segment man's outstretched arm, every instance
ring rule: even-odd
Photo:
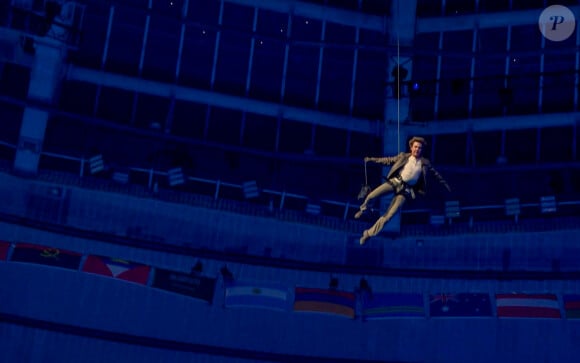
[[[436,169],[430,164],[428,164],[428,168],[430,171],[441,184],[450,192],[451,192],[451,189],[449,185],[446,181]]]
[[[403,153],[400,154],[395,156],[389,157],[365,157],[364,160],[366,162],[372,161],[373,162],[386,165],[391,165],[395,163],[403,154]]]

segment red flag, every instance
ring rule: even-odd
[[[10,243],[8,242],[0,241],[0,261],[6,260],[9,248],[10,248]]]
[[[149,266],[119,259],[114,259],[107,257],[89,255],[82,269],[82,271],[111,277],[145,285],[148,280],[151,267]]]
[[[295,289],[295,294],[294,311],[313,312],[332,314],[355,318],[355,313],[356,297],[354,293],[350,292],[328,289],[297,287]]]
[[[497,314],[498,317],[542,318],[561,318],[559,303],[555,294],[515,294],[496,294]]]

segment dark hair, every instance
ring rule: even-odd
[[[418,142],[422,144],[423,148],[424,147],[428,145],[426,141],[423,137],[413,136],[409,141],[409,147],[413,147],[412,146],[414,142]]]

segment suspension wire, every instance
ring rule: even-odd
[[[400,78],[400,52],[399,33],[397,29],[397,151],[401,153],[400,142],[400,99],[401,95]]]
[[[401,96],[400,77],[400,48],[399,23],[400,19],[399,2],[401,0],[396,0],[396,4],[397,10],[396,9],[397,23],[397,32],[396,30],[397,38],[397,153],[401,152],[400,141],[400,100]]]

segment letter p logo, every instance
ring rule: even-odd
[[[550,17],[550,20],[553,20],[552,31],[554,31],[557,29],[557,25],[560,24],[562,24],[564,21],[564,17],[560,15],[555,15]]]
[[[561,5],[552,5],[543,10],[539,19],[539,29],[545,38],[554,41],[562,41],[571,36],[575,29],[576,24],[574,15],[570,9]]]

